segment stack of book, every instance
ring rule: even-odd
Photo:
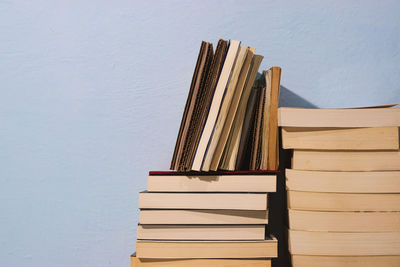
[[[344,109],[319,109],[279,108],[279,124],[282,128],[282,144],[284,149],[293,149],[292,164],[291,169],[286,169],[286,180],[289,224],[288,239],[293,267],[332,266],[386,266],[400,266],[400,162],[399,139],[400,109],[389,105],[379,107]]]
[[[277,257],[277,239],[269,235],[266,226],[268,222],[268,192],[276,192],[276,172],[247,172],[187,173],[167,172],[150,172],[148,179],[148,191],[140,193],[139,200],[140,216],[137,234],[136,254],[131,257],[132,267],[146,266],[150,267],[173,266],[205,266],[209,267],[236,266],[245,266],[260,267],[271,266],[270,258]]]
[[[278,251],[277,239],[268,233],[268,192],[276,192],[276,177],[278,165],[278,103],[281,71],[280,67],[273,67],[259,75],[258,70],[264,56],[254,54],[255,48],[240,46],[240,42],[235,40],[227,41],[220,39],[214,52],[212,43],[202,41],[179,131],[170,167],[174,171],[160,172],[150,172],[148,179],[148,191],[140,193],[139,200],[140,216],[137,234],[136,254],[131,257],[132,266],[198,266],[217,267],[240,266],[263,267],[271,265],[271,258],[277,257]]]
[[[220,39],[214,53],[212,43],[202,42],[181,123],[170,168],[171,170],[184,171],[251,170],[276,170],[278,166],[278,142],[277,113],[281,71],[280,67],[273,67],[259,75],[258,72],[263,56],[254,54],[255,48],[240,46],[240,42],[235,40],[227,41]]]

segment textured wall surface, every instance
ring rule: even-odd
[[[61,1],[39,0],[0,0],[0,266],[97,266],[128,266],[130,253],[135,250],[136,225],[138,220],[137,202],[138,192],[145,189],[148,170],[168,169],[201,39],[216,42],[219,37],[242,40],[244,45],[256,47],[258,53],[265,56],[262,69],[276,64],[283,68],[281,101],[283,105],[330,107],[358,106],[400,102],[400,1],[365,1],[134,1],[75,0]]]

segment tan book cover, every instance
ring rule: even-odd
[[[294,150],[292,161],[292,169],[303,170],[339,171],[400,171],[400,150],[392,151],[328,151]]]
[[[379,171],[363,172],[351,171],[346,172],[332,171],[309,171],[303,170],[285,169],[286,179],[286,185],[289,190],[296,191],[325,192],[350,193],[400,193],[400,171]]]
[[[279,165],[279,158],[278,129],[278,109],[280,88],[281,72],[281,67],[272,67],[270,77],[271,75],[271,93],[269,122],[268,151],[269,149],[268,156],[268,170],[277,170]],[[266,165],[262,164],[262,168]]]
[[[142,259],[138,258],[135,256],[131,256],[131,267],[271,267],[271,259]]]
[[[343,212],[321,211],[315,211],[295,210],[289,209],[288,213],[289,215],[289,228],[293,230],[314,231],[341,232],[400,232],[400,211],[390,212]]]
[[[336,211],[400,211],[400,194],[390,194],[392,193],[385,194],[381,193],[377,194],[365,193],[331,193],[309,192],[295,191],[287,190],[287,202],[288,208],[298,210],[303,210]]]
[[[265,234],[265,225],[192,225],[161,225],[157,224],[151,225],[143,224],[145,225],[139,225],[137,229],[137,239],[160,240],[264,240]]]
[[[188,176],[182,175],[148,175],[148,191],[151,192],[227,192],[276,192],[276,175],[217,175],[192,175]]]
[[[252,210],[164,210],[153,209],[149,210],[140,210],[139,224],[144,224],[213,224],[268,224],[268,210],[260,210],[256,211]]]
[[[223,209],[246,210],[267,210],[267,193],[157,193],[141,192],[139,195],[139,208],[142,209]]]
[[[263,241],[144,241],[138,240],[136,244],[137,253],[137,257],[142,258],[169,259],[192,258],[206,258],[211,259],[232,258],[273,258],[277,257],[277,239],[274,237]]]
[[[282,145],[284,149],[296,149],[319,150],[399,150],[399,132],[398,127],[387,127],[365,128],[315,128],[293,127],[282,127]]]
[[[337,232],[333,233],[329,232],[316,232],[306,231],[288,230],[289,244],[289,251],[295,255],[325,255],[348,256],[396,256],[400,255],[400,232],[371,232],[361,233]]]
[[[291,259],[293,267],[340,267],[396,267],[400,266],[400,256],[326,256],[304,255],[292,255]]]
[[[390,107],[392,108],[363,108],[335,109],[325,108],[327,109],[307,108],[297,108],[281,107],[278,111],[278,125],[284,127],[334,127],[345,128],[368,127],[377,127],[400,126],[400,108]]]

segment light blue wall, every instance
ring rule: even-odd
[[[219,37],[243,40],[243,44],[255,47],[265,57],[261,68],[279,64],[283,69],[282,84],[285,88],[281,100],[286,105],[330,107],[355,106],[400,102],[400,1],[365,1],[162,1],[46,0],[26,1],[0,0],[0,266],[97,266],[128,266],[130,253],[135,249],[136,225],[138,221],[137,200],[138,192],[145,189],[147,172],[151,170],[164,170],[168,168],[201,39],[217,42]]]

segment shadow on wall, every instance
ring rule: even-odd
[[[316,108],[318,107],[300,96],[291,91],[285,87],[284,86],[280,86],[280,88],[279,107],[295,107],[312,108]]]
[[[316,108],[318,107],[307,100],[302,97],[291,91],[287,88],[281,85],[280,85],[279,106],[280,107],[293,107],[312,108]],[[256,76],[256,83],[261,79],[262,73],[258,72]]]
[[[277,178],[277,190],[275,194],[271,194],[269,200],[269,225],[268,225],[270,232],[278,238],[278,258],[272,260],[272,267],[286,267],[290,266],[290,256],[288,252],[288,245],[286,231],[288,227],[287,206],[285,175],[285,169],[290,168],[291,162],[291,150],[285,150],[280,147],[279,158],[280,164],[279,169],[281,172]],[[280,90],[279,107],[294,107],[313,108],[317,108],[317,106],[289,90],[285,87],[281,85]],[[281,143],[281,136],[280,141]]]

